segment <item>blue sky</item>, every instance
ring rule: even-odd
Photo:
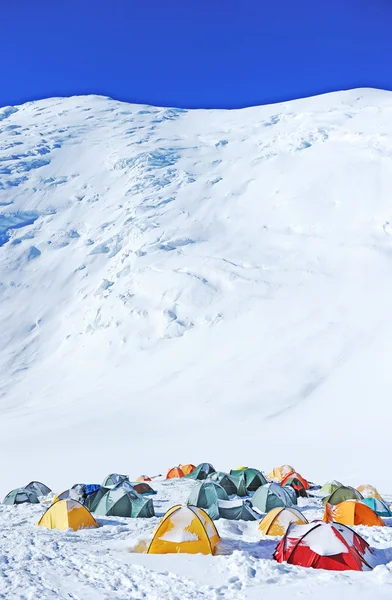
[[[186,107],[237,107],[268,103],[330,91],[355,87],[374,87],[392,89],[392,0],[221,0],[64,0],[3,0],[0,24],[0,106],[53,96],[96,93],[127,101]]]

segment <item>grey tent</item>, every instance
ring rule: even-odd
[[[193,488],[188,499],[187,504],[193,506],[203,509],[213,519],[219,519],[218,500],[229,500],[228,496],[224,488],[214,481],[206,480],[205,481],[197,482]]]
[[[49,487],[42,483],[37,481],[33,481],[26,485],[24,489],[33,492],[37,497],[44,496],[45,496],[51,493],[52,491]]]
[[[282,507],[290,507],[297,504],[297,500],[295,492],[292,487],[283,487],[276,483],[268,483],[258,488],[258,489],[254,494],[251,500],[252,506],[264,513],[266,513],[273,508]]]
[[[185,478],[192,479],[203,480],[207,478],[210,473],[216,472],[214,468],[211,464],[207,463],[201,463],[189,474],[184,476]]]
[[[107,487],[107,488],[116,486],[121,482],[129,479],[128,475],[124,475],[116,473],[110,473],[104,480],[102,484],[103,487]]]
[[[237,488],[236,484],[231,476],[224,472],[216,472],[209,474],[206,481],[210,480],[220,484],[225,490],[228,495],[233,495],[237,494]]]
[[[236,499],[227,501],[223,500],[218,500],[219,517],[224,519],[250,521],[259,520],[260,517],[259,514],[254,511],[251,504],[249,500],[234,500]]]
[[[27,490],[23,488],[18,488],[8,493],[4,499],[3,504],[8,505],[27,503],[38,504],[39,500],[37,496],[33,491]]]
[[[98,515],[126,517],[151,517],[155,516],[154,508],[152,500],[144,497],[138,494],[133,490],[125,490],[121,484],[112,489],[102,488],[96,492],[90,502],[88,497],[86,504],[90,511]]]

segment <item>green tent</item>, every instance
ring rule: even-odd
[[[250,468],[239,470],[231,470],[229,474],[235,478],[239,478],[244,477],[245,481],[245,486],[247,493],[258,490],[257,489],[268,482],[265,477],[258,469]]]
[[[86,507],[97,515],[125,517],[144,517],[146,518],[155,516],[154,508],[152,500],[144,497],[138,494],[133,490],[125,490],[121,484],[112,489],[102,488],[92,495],[92,499],[87,498]]]
[[[343,486],[343,484],[337,480],[333,480],[331,481],[326,483],[321,487],[319,491],[324,497],[329,495],[339,487]]]
[[[384,501],[377,498],[364,498],[361,502],[367,505],[378,515],[382,517],[392,517],[392,513],[388,505]]]
[[[107,488],[116,486],[123,481],[126,481],[130,479],[127,475],[123,475],[116,473],[112,473],[107,476],[104,480],[102,484],[102,487],[107,487]]]
[[[3,504],[8,505],[13,505],[25,503],[29,503],[36,504],[40,502],[37,496],[33,491],[27,490],[24,488],[19,488],[14,490],[13,490],[7,494],[3,501]]]
[[[224,472],[214,472],[207,477],[207,481],[209,480],[214,481],[220,484],[224,489],[229,496],[237,494],[237,487],[232,477]]]
[[[227,500],[229,499],[227,494],[223,487],[216,482],[209,480],[204,480],[206,481],[197,482],[193,488],[188,499],[187,504],[193,506],[203,509],[213,519],[218,519],[219,517],[218,500]]]
[[[336,505],[344,501],[352,499],[362,500],[363,498],[362,494],[355,489],[349,486],[340,486],[334,490],[331,494],[326,497],[322,499],[323,504],[330,503],[328,504]]]
[[[248,500],[227,500],[229,501],[222,500],[218,500],[219,517],[230,520],[237,520],[250,521],[259,520],[260,517],[259,514],[254,511],[251,504]]]
[[[237,490],[236,493],[238,496],[243,497],[248,496],[248,493],[246,487],[246,482],[245,477],[242,473],[240,474],[231,474],[230,476],[233,481],[235,485]]]
[[[32,492],[38,497],[45,496],[51,493],[52,491],[49,487],[42,483],[37,481],[33,481],[26,485],[24,489]]]
[[[251,499],[252,506],[264,513],[266,513],[274,508],[281,507],[290,507],[297,504],[297,499],[294,490],[288,487],[283,487],[276,483],[268,483],[258,488],[258,489],[253,495]]]
[[[211,464],[207,463],[201,463],[189,474],[183,477],[190,479],[205,480],[208,476],[210,474],[215,472],[214,468]]]

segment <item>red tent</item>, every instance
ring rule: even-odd
[[[336,523],[325,523],[318,521],[305,525],[290,525],[286,533],[275,550],[274,557],[278,562],[286,562],[299,566],[330,570],[353,570],[358,571],[371,570],[374,565],[374,554],[367,542],[347,526]]]
[[[283,486],[287,484],[288,480],[292,479],[290,478],[295,478],[299,480],[303,485],[305,489],[306,490],[310,489],[310,485],[308,481],[303,478],[299,473],[295,472],[290,472],[292,473],[289,473],[282,479],[281,484]]]

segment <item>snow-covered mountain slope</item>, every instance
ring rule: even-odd
[[[247,464],[265,469],[287,461],[311,479],[338,478],[353,484],[371,482],[388,491],[392,477],[384,459],[389,452],[392,379],[392,94],[378,90],[356,90],[275,105],[236,111],[191,111],[130,105],[98,96],[53,99],[0,109],[0,386],[0,454],[8,459],[2,466],[1,493],[38,477],[53,487],[101,478],[104,471],[159,473],[179,462],[210,460],[218,469]]]

